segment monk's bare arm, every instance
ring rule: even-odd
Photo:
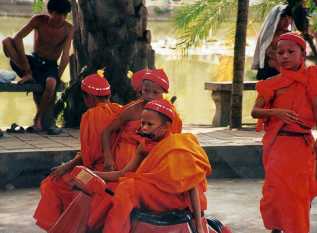
[[[198,233],[204,233],[204,232],[201,220],[201,209],[199,197],[199,192],[197,187],[194,188],[190,190],[189,191],[191,203],[193,210],[194,213],[193,213],[197,229]]]
[[[272,109],[266,109],[264,108],[265,102],[264,100],[260,95],[256,100],[255,104],[252,110],[251,115],[254,118],[265,118],[270,117],[274,114],[272,114]]]
[[[32,74],[31,68],[29,64],[26,56],[23,42],[23,38],[27,36],[32,30],[36,28],[39,23],[40,18],[39,17],[41,16],[35,16],[23,27],[18,32],[13,39],[14,40],[14,44],[18,53],[21,57],[20,58],[23,64],[21,64],[25,70],[24,69],[25,74]]]
[[[255,104],[252,110],[251,114],[253,118],[268,118],[274,116],[289,124],[294,123],[299,124],[303,124],[303,122],[299,119],[299,115],[295,112],[291,110],[287,109],[275,108],[264,108],[265,102],[263,98],[264,97],[259,96],[256,100]]]
[[[110,138],[111,138],[112,133],[113,133],[120,130],[123,125],[127,122],[131,120],[134,120],[134,116],[133,109],[124,109],[126,110],[122,111],[118,118],[113,121],[109,126],[105,128],[102,134],[102,145],[104,156],[104,163],[106,171],[113,170],[114,168],[114,158],[111,152]]]
[[[52,171],[50,175],[54,178],[56,178],[60,177],[66,173],[72,170],[75,166],[83,164],[82,163],[82,156],[80,152],[79,151],[73,159],[63,164],[58,166],[51,169]]]
[[[123,176],[127,173],[136,171],[139,166],[143,160],[146,154],[142,153],[142,148],[140,147],[138,147],[136,154],[136,155],[123,169],[119,171],[101,172],[95,172],[95,173],[106,181],[118,181],[119,178]]]
[[[69,54],[72,42],[73,36],[73,29],[71,25],[70,24],[69,32],[66,40],[64,46],[60,62],[59,66],[58,77],[60,79],[66,67],[69,62]]]

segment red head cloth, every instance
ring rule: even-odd
[[[154,100],[149,102],[145,105],[144,109],[155,111],[160,113],[167,117],[168,117],[172,122],[175,116],[174,107],[171,103],[166,100],[162,99],[158,100]]]
[[[83,79],[81,83],[81,87],[82,91],[95,96],[108,96],[112,93],[111,92],[110,86],[108,82],[103,76],[104,75],[96,74],[91,74]]]
[[[278,37],[278,41],[285,40],[292,41],[296,43],[298,45],[305,51],[306,49],[306,43],[304,39],[298,34],[293,32],[291,32],[283,34]]]
[[[169,81],[167,76],[163,69],[143,69],[133,74],[132,81],[131,79],[133,88],[137,91],[141,91],[142,87],[142,84],[144,80],[149,80],[157,84],[158,85],[167,93],[169,88]]]

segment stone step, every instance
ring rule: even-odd
[[[6,134],[0,140],[0,188],[13,186],[18,187],[28,187],[39,186],[41,180],[49,174],[51,168],[71,159],[80,148],[79,139],[79,129],[64,129],[63,134],[56,136],[50,136],[43,134]],[[224,178],[238,178],[242,179],[251,178],[263,178],[263,172],[261,160],[261,140],[262,134],[255,132],[254,128],[248,128],[236,131],[225,128],[210,128],[185,126],[183,131],[192,133],[197,136],[200,143],[208,154],[209,160],[213,169],[211,177],[215,179]]]

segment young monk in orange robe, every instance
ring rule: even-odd
[[[138,146],[136,155],[122,171],[104,172],[97,172],[97,174],[107,181],[116,181],[122,176],[116,189],[113,201],[113,205],[108,214],[104,227],[104,233],[129,233],[130,229],[130,215],[133,209],[142,207],[154,212],[159,212],[180,209],[190,208],[194,214],[196,226],[199,233],[207,232],[203,226],[201,220],[201,210],[207,209],[207,204],[204,192],[206,189],[206,176],[210,174],[211,168],[206,154],[199,144],[196,138],[191,134],[171,134],[171,123],[175,113],[171,104],[165,100],[153,100],[145,105],[141,115],[141,126],[139,134],[146,138],[144,142]]]
[[[70,184],[71,177],[68,173],[77,165],[83,165],[91,169],[102,171],[104,166],[104,160],[101,143],[101,135],[103,130],[111,121],[114,115],[120,112],[121,106],[117,104],[110,103],[109,99],[111,94],[110,90],[110,86],[105,78],[99,74],[92,74],[84,79],[81,84],[81,88],[84,94],[84,99],[85,103],[89,109],[82,117],[80,127],[80,131],[81,151],[76,155],[74,159],[53,169],[52,173],[46,179],[42,181],[40,189],[41,191],[41,199],[35,212],[34,217],[40,227],[48,231],[75,197],[78,193],[72,190],[72,186]]]
[[[116,169],[120,170],[125,167],[130,160],[135,156],[137,146],[142,140],[140,136],[136,132],[140,126],[140,116],[145,104],[149,101],[156,99],[163,99],[163,93],[168,92],[169,86],[168,78],[164,71],[160,69],[145,69],[135,73],[132,78],[132,85],[135,90],[141,94],[141,98],[125,106],[122,111],[114,121],[109,126],[105,128],[103,135],[103,145],[105,161],[105,170],[108,171]],[[173,119],[171,128],[173,133],[180,133],[182,128],[182,122],[177,113]],[[113,143],[110,143],[110,139],[114,132],[118,132],[118,135]]]
[[[265,134],[263,138],[263,161],[265,172],[265,179],[263,187],[263,196],[260,202],[260,209],[265,227],[275,233],[281,232],[286,233],[308,233],[310,228],[309,217],[312,193],[315,181],[315,167],[316,159],[314,149],[315,142],[312,136],[311,130],[315,125],[317,117],[317,66],[305,67],[305,51],[306,45],[304,40],[298,35],[294,33],[287,33],[282,35],[278,38],[277,47],[277,59],[281,67],[280,74],[271,79],[259,82],[256,88],[259,94],[252,112],[252,116],[259,119],[258,129],[260,129],[264,123]]]

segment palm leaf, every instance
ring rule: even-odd
[[[258,3],[251,6],[250,7],[250,12],[254,12],[256,14],[251,14],[251,16],[254,20],[258,20],[263,21],[266,16],[273,7],[279,4],[287,4],[287,1],[285,0],[268,0],[270,1],[263,0],[265,1],[258,2]]]
[[[179,36],[178,48],[186,50],[191,47],[197,47],[225,23],[234,20],[236,15],[237,1],[235,0],[199,0],[192,4],[183,6],[176,10],[176,15],[174,19],[176,30]],[[265,0],[263,1],[251,6],[251,11],[255,13],[251,15],[250,21],[263,20],[266,15],[271,9],[274,6],[281,3],[286,3],[285,0]]]
[[[233,10],[236,3],[236,1],[232,0],[225,0],[221,1],[215,0],[201,0],[191,5],[186,5],[182,7],[177,10],[175,20],[175,24],[177,31],[180,36],[180,42],[179,44],[181,47],[188,48],[192,46],[197,46],[201,44],[201,42],[208,38],[211,33],[218,27],[223,23],[228,21],[234,14]]]

